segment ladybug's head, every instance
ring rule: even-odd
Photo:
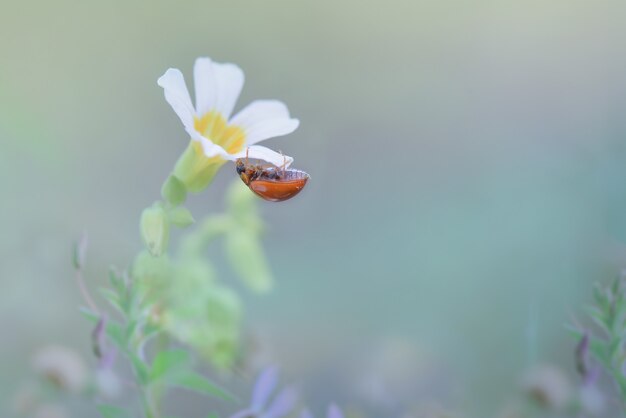
[[[240,175],[246,171],[245,163],[240,159],[239,158],[236,162],[236,170],[238,174],[239,175]]]

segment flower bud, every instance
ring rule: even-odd
[[[146,209],[142,212],[140,224],[142,238],[151,255],[155,257],[159,257],[166,251],[169,238],[169,224],[165,210],[160,204],[156,204]]]
[[[98,359],[102,358],[105,351],[104,347],[105,343],[105,332],[107,321],[106,315],[103,315],[98,321],[96,326],[92,332],[92,349],[94,354]]]
[[[582,377],[586,379],[589,373],[589,358],[588,360],[589,352],[589,347],[590,339],[589,335],[586,331],[582,337],[576,348],[575,353],[576,366],[577,370]]]
[[[79,269],[83,268],[85,260],[85,256],[87,249],[88,241],[86,233],[83,233],[78,241],[74,243],[73,254],[73,264],[75,269]]]

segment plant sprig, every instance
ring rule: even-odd
[[[121,272],[111,267],[109,274],[109,286],[99,289],[99,295],[108,303],[109,309],[99,309],[82,281],[87,306],[81,312],[96,325],[93,334],[94,354],[99,358],[105,357],[113,350],[121,353],[133,375],[133,385],[138,391],[144,418],[162,418],[163,400],[170,389],[178,387],[223,400],[234,400],[234,396],[197,371],[195,354],[221,368],[229,368],[240,354],[239,339],[241,316],[241,309],[238,295],[226,285],[217,280],[216,273],[206,255],[209,245],[219,238],[223,239],[228,258],[234,270],[252,291],[266,291],[273,282],[259,241],[263,228],[252,195],[237,182],[227,193],[227,212],[208,216],[193,230],[183,236],[176,251],[169,251],[169,230],[171,226],[187,227],[194,221],[187,209],[180,205],[187,199],[184,185],[171,175],[162,188],[163,201],[157,202],[144,211],[141,218],[141,232],[147,249],[138,254],[129,270]],[[120,418],[132,416],[131,410],[108,404],[99,405],[99,412],[106,418]],[[77,245],[74,264],[82,279],[85,245]],[[248,267],[240,267],[242,260],[250,263]]]
[[[593,291],[594,304],[586,308],[587,314],[596,327],[584,327],[578,324],[571,325],[570,330],[581,339],[576,351],[577,367],[585,383],[592,384],[597,380],[599,369],[590,364],[589,356],[598,364],[600,369],[614,382],[622,410],[626,415],[626,376],[624,372],[626,365],[626,288],[625,283],[626,279],[622,273],[608,286],[596,284]]]

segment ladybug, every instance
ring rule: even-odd
[[[304,187],[310,177],[306,172],[294,169],[279,168],[274,166],[261,165],[257,165],[249,163],[247,158],[236,160],[236,171],[244,183],[258,196],[266,200],[276,202],[288,200],[298,194]]]

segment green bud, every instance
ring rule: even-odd
[[[169,238],[169,223],[165,209],[159,203],[155,203],[154,205],[144,210],[141,216],[140,226],[142,238],[147,248],[152,256],[157,257],[161,256],[166,251]]]
[[[188,226],[194,223],[195,221],[191,213],[187,208],[183,207],[177,207],[169,211],[169,219],[171,223],[179,227],[183,228]]]
[[[84,264],[87,247],[87,237],[86,233],[83,233],[78,241],[74,244],[72,257],[73,265],[75,269],[79,269],[83,268]]]
[[[179,179],[174,175],[170,175],[163,185],[162,187],[161,194],[164,200],[170,204],[175,207],[183,203],[186,199],[187,192],[185,186],[180,179]]]

